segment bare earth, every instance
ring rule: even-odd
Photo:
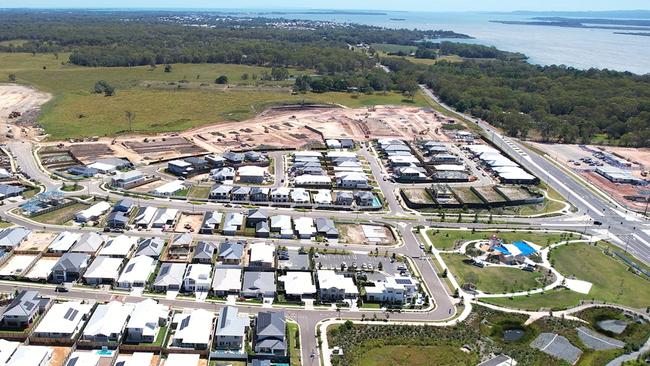
[[[2,142],[6,141],[6,132],[12,132],[16,137],[21,132],[21,128],[15,127],[15,123],[21,119],[9,119],[8,117],[11,112],[16,111],[21,113],[30,117],[36,114],[30,113],[38,110],[42,104],[46,103],[51,98],[50,94],[42,92],[26,86],[11,84],[0,85],[0,132],[2,136],[0,140]],[[33,129],[25,129],[25,135],[31,138],[38,136],[40,132]],[[11,120],[9,124],[14,126],[5,126]]]

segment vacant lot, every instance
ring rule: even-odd
[[[259,76],[264,72],[270,72],[269,68],[236,65],[214,64],[175,64],[170,73],[164,73],[162,66],[154,69],[147,67],[88,68],[65,64],[68,56],[61,53],[58,58],[49,54],[0,54],[0,80],[7,80],[9,74],[15,74],[18,82],[30,85],[53,94],[54,98],[44,108],[40,121],[53,140],[84,136],[107,136],[129,131],[129,125],[125,117],[125,111],[135,112],[136,116],[132,123],[133,132],[148,133],[179,131],[202,125],[225,121],[240,121],[251,117],[271,105],[285,103],[310,102],[338,104],[353,107],[384,104],[409,104],[423,106],[427,103],[420,94],[412,102],[404,99],[401,95],[393,93],[371,95],[342,93],[292,95],[288,92],[291,81],[279,82],[252,80],[253,74]],[[118,89],[115,96],[107,97],[92,92],[95,82],[105,80]],[[214,79],[220,75],[227,75],[230,82],[247,87],[214,86]],[[291,69],[293,75],[302,73]],[[244,81],[243,74],[248,74],[248,78]]]
[[[538,272],[527,272],[516,268],[500,267],[489,267],[481,268],[462,262],[467,258],[463,255],[457,254],[443,254],[443,259],[460,284],[471,283],[476,285],[477,289],[487,293],[501,293],[523,291],[531,290],[542,286],[538,280],[544,275]]]
[[[33,217],[32,220],[45,224],[60,225],[65,224],[70,221],[74,218],[74,214],[78,212],[87,208],[88,206],[80,203],[76,203],[69,206],[40,215]]]
[[[510,242],[522,240],[534,243],[541,246],[545,246],[565,240],[566,234],[560,233],[550,233],[533,231],[521,232],[478,231],[462,230],[439,230],[436,229],[427,231],[427,235],[436,249],[444,250],[450,250],[466,241],[474,240],[487,239],[494,235],[506,242]],[[574,238],[578,239],[578,234],[574,234]]]
[[[551,252],[551,262],[560,273],[566,276],[574,276],[578,279],[591,282],[593,285],[587,297],[611,303],[615,303],[636,308],[644,308],[650,305],[649,281],[631,272],[627,271],[627,267],[611,257],[605,255],[601,248],[582,244],[574,244],[559,247]]]
[[[383,366],[387,365],[398,366],[422,366],[435,364],[440,366],[453,365],[473,365],[477,363],[477,358],[475,354],[468,354],[460,350],[460,348],[451,346],[386,346],[374,349],[361,355],[358,364],[360,366]],[[435,359],[435,363],[431,362]]]

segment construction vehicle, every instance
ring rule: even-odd
[[[13,111],[9,114],[8,118],[10,119],[17,118],[23,115],[22,114],[22,113],[18,111]]]

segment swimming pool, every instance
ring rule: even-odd
[[[522,255],[527,256],[536,253],[536,250],[532,247],[526,243],[522,241],[517,241],[512,243],[520,250]]]

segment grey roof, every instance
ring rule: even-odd
[[[25,190],[24,189],[24,188],[20,186],[11,185],[5,184],[0,184],[0,195],[5,196],[11,196],[16,195]]]
[[[245,159],[245,155],[244,154],[232,152],[228,151],[223,154],[223,157],[228,160],[237,162],[238,161],[242,161]]]
[[[191,244],[193,240],[191,234],[189,233],[185,233],[178,235],[173,238],[171,245],[176,246],[187,246]]]
[[[270,228],[268,222],[266,221],[261,221],[256,224],[256,229],[255,227],[256,233],[266,233],[270,232]]]
[[[214,185],[211,190],[211,194],[227,194],[231,192],[233,188],[232,186],[228,185]]]
[[[248,195],[250,192],[251,188],[246,186],[236,186],[235,188],[234,186],[231,192],[233,195],[237,194],[241,194]]]
[[[52,268],[53,271],[79,272],[80,272],[83,264],[87,262],[90,257],[90,255],[83,253],[68,253],[62,254],[62,256]]]
[[[347,191],[337,191],[336,194],[337,199],[351,199],[353,198],[353,194],[351,192]]]
[[[132,166],[131,162],[127,159],[123,158],[102,158],[104,159],[100,159],[96,160],[97,163],[101,163],[113,165],[117,167],[118,168]]]
[[[129,217],[125,215],[125,213],[121,211],[112,211],[107,217],[107,223],[109,224],[113,222],[117,222],[125,224],[127,224],[129,220]]]
[[[89,232],[83,234],[76,243],[71,249],[70,252],[75,252],[92,253],[96,252],[105,240],[103,236],[95,232]]]
[[[230,242],[226,241],[220,245],[218,257],[226,259],[241,259],[243,255],[244,249],[244,245],[240,243]]]
[[[248,213],[248,219],[258,220],[264,220],[268,219],[268,215],[265,211],[258,209],[250,209]]]
[[[252,195],[257,194],[261,194],[268,195],[270,190],[268,187],[252,187],[250,193]]]
[[[315,221],[314,222],[318,233],[324,233],[330,235],[337,235],[339,234],[338,229],[337,229],[333,220],[328,218],[317,218],[313,220]]]
[[[31,231],[23,227],[16,227],[12,228],[8,228],[0,232],[0,246],[9,247],[15,247],[19,245],[31,232]]]
[[[153,284],[156,286],[163,286],[176,285],[180,286],[182,284],[185,271],[187,264],[183,263],[176,263],[164,262],[161,266],[157,276]]]
[[[140,241],[137,248],[135,256],[144,255],[152,257],[158,257],[160,254],[164,245],[164,239],[155,237],[147,238]]]
[[[362,199],[366,200],[370,199],[370,200],[374,199],[374,195],[370,192],[366,191],[359,191],[354,194],[354,196],[358,199]]]
[[[495,366],[500,365],[505,362],[507,362],[511,360],[511,358],[505,355],[501,354],[490,359],[477,365],[478,366]]]
[[[215,243],[206,241],[199,241],[196,246],[194,254],[194,258],[203,259],[212,259],[215,250],[217,246]]]
[[[258,338],[265,338],[270,337],[284,339],[285,335],[285,330],[286,322],[285,315],[283,311],[279,311],[275,312],[259,312],[258,315],[256,327],[256,333]]]
[[[207,211],[209,212],[205,212],[203,219],[202,226],[203,228],[207,228],[211,229],[221,224],[221,215],[216,211]]]
[[[127,211],[131,209],[135,203],[132,199],[128,198],[124,198],[116,203],[114,206],[113,210],[116,211],[121,209],[119,208],[125,208]]]
[[[248,271],[244,273],[243,283],[243,287],[242,287],[244,291],[257,291],[262,293],[276,290],[275,277],[275,272],[268,272]]]
[[[221,311],[219,315],[219,319],[217,324],[216,333],[217,336],[234,336],[243,337],[245,334],[246,323],[246,319],[238,316],[238,308],[230,306],[225,306]]]
[[[250,365],[253,366],[271,366],[271,361],[267,359],[253,359]]]
[[[7,307],[3,313],[1,317],[8,316],[30,316],[34,314],[39,308],[43,302],[49,301],[49,299],[40,297],[38,291],[29,291],[23,290],[17,295]]]

